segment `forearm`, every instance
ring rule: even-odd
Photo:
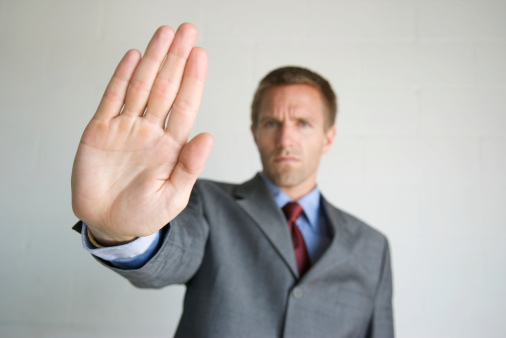
[[[155,249],[145,262],[133,267],[126,267],[99,256],[92,252],[95,258],[102,264],[128,279],[133,285],[144,288],[157,288],[172,284],[183,284],[190,280],[200,266],[204,252],[209,230],[206,220],[203,215],[198,194],[194,191],[186,208],[169,225],[160,230],[158,243]],[[74,230],[86,234],[84,225],[80,222],[74,226]],[[84,248],[91,243],[86,242],[86,237],[82,235]],[[126,248],[138,240],[121,246]],[[94,249],[103,252],[112,248]]]

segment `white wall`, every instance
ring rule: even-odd
[[[261,168],[249,131],[249,105],[255,84],[268,71],[280,65],[299,64],[320,72],[331,80],[340,98],[338,134],[333,150],[324,158],[319,181],[323,192],[333,203],[359,216],[389,236],[393,254],[396,329],[399,337],[502,337],[506,335],[503,305],[506,295],[506,136],[506,2],[477,0],[401,1],[302,1],[110,0],[0,0],[0,337],[104,337],[169,336],[177,324],[184,288],[177,286],[158,291],[138,290],[98,264],[81,248],[79,236],[69,229],[76,220],[70,208],[70,175],[73,158],[82,131],[96,107],[110,75],[124,52],[130,48],[143,49],[157,26],[192,21],[200,30],[199,44],[207,48],[210,58],[208,82],[195,132],[210,131],[217,142],[203,176],[210,178],[240,182]]]

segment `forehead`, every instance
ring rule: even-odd
[[[261,101],[259,112],[259,118],[270,116],[285,115],[285,114],[294,115],[308,115],[317,118],[323,119],[325,108],[324,100],[322,95],[318,89],[312,86],[304,84],[292,84],[290,85],[275,86],[266,90]]]

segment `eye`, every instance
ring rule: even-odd
[[[299,122],[299,126],[304,127],[309,127],[310,125],[307,121],[301,120]]]
[[[264,124],[265,127],[270,128],[274,127],[278,124],[274,121],[266,121]]]

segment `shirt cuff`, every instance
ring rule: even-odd
[[[83,247],[89,252],[95,256],[109,262],[115,266],[120,268],[131,269],[139,268],[143,265],[156,253],[160,239],[160,231],[157,232],[149,236],[140,237],[131,242],[116,246],[99,248],[94,245],[88,236],[88,229],[85,223],[83,222],[81,233]]]

